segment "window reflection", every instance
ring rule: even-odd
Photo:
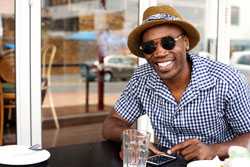
[[[0,68],[1,66],[0,73],[0,110],[1,114],[0,119],[0,145],[16,144],[16,87],[15,82],[16,84],[15,75],[16,71],[15,64],[15,28],[14,5],[14,0],[2,0],[0,3]]]
[[[60,130],[66,126],[78,125],[80,124],[85,126],[79,129],[85,131],[76,137],[78,141],[71,140],[60,144],[69,144],[83,142],[92,142],[98,140],[102,140],[101,134],[101,125],[104,118],[109,112],[137,65],[137,60],[135,56],[129,54],[127,46],[127,36],[131,29],[137,24],[138,4],[138,0],[119,0],[115,1],[107,0],[93,0],[89,1],[83,0],[44,0],[42,10],[42,47],[45,48],[52,45],[56,47],[56,51],[51,70],[51,80],[47,90],[52,95],[52,101],[46,93],[42,106],[43,122],[43,143],[45,147],[57,146],[59,142],[54,143],[47,140],[48,129],[55,127],[55,120],[59,119],[59,126]],[[98,134],[92,135],[86,130],[86,126],[93,126],[97,123],[100,128],[93,129]],[[48,70],[49,63],[48,61],[43,64],[43,69]],[[72,139],[66,131],[65,135]],[[60,140],[58,136],[56,140]]]
[[[250,22],[247,18],[246,16],[249,15],[249,11],[247,7],[250,3],[245,1],[240,0],[240,1],[235,0],[231,0],[230,2],[229,0],[229,9],[231,9],[231,13],[229,10],[228,12],[230,15],[231,20],[231,24],[229,28],[230,44],[230,62],[232,66],[237,68],[240,72],[244,74],[250,83],[250,62],[249,64],[250,58],[250,53],[249,55],[250,49],[250,32],[249,28]]]
[[[231,6],[231,25],[239,25],[239,18],[240,20],[239,15],[239,7],[235,6]]]

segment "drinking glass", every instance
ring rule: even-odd
[[[150,134],[149,132],[133,129],[123,130],[123,167],[146,167],[146,161],[148,157],[148,149],[150,138]]]

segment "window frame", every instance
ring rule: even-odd
[[[16,109],[17,117],[16,115],[17,127],[17,145],[26,145],[41,144],[41,65],[40,54],[41,56],[40,47],[41,49],[40,40],[41,28],[40,24],[41,12],[41,2],[34,0],[15,0],[15,15],[16,49]]]

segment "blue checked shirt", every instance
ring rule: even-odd
[[[154,70],[149,64],[145,64],[138,67],[131,78],[119,99],[115,105],[115,109],[119,114],[123,118],[132,124],[136,119],[142,115],[147,114],[150,119],[155,135],[163,146],[170,147],[187,139],[196,138],[207,144],[224,142],[231,139],[236,136],[250,131],[250,88],[245,78],[237,71],[227,65],[194,55],[190,54],[188,56],[192,63],[192,69],[191,80],[179,103],[177,103],[167,87],[158,76]]]

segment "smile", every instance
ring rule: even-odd
[[[157,65],[159,69],[159,71],[169,71],[172,67],[174,63],[174,61],[167,61],[163,62],[157,63]]]

